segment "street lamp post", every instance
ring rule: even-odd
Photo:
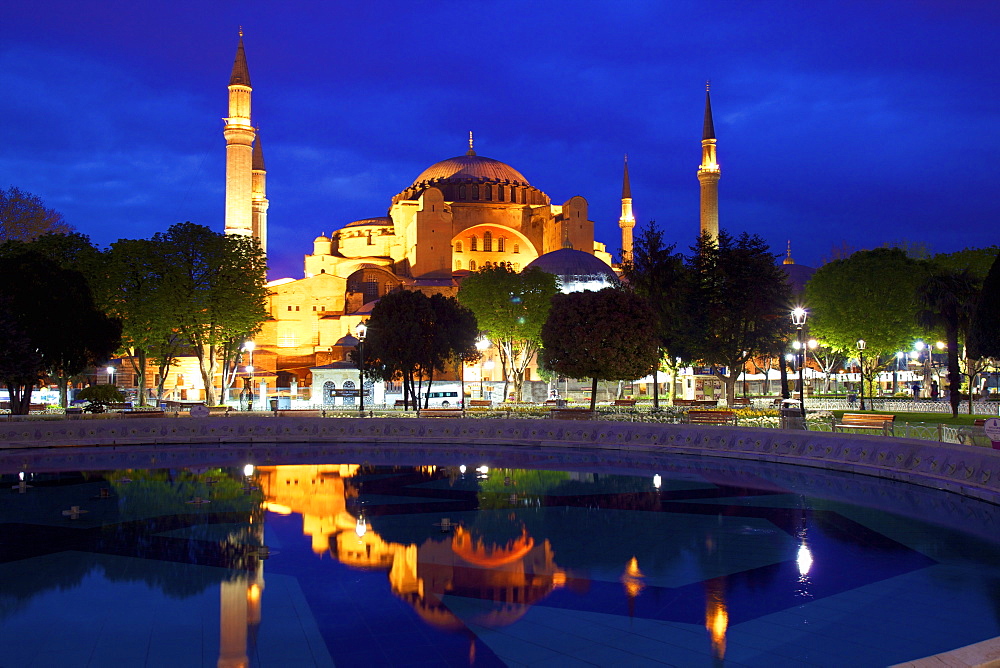
[[[109,378],[109,385],[115,386],[114,376],[116,370],[114,366],[109,365],[106,370]]]
[[[896,364],[893,375],[893,395],[895,396],[898,392],[898,375],[900,368],[901,361],[905,356],[904,352],[900,351],[896,353]]]
[[[358,347],[359,383],[359,410],[363,416],[364,408],[364,365],[363,346],[367,331],[367,327],[364,322],[359,322],[355,329],[355,335],[359,342]]]
[[[799,359],[798,362],[801,414],[804,419],[806,416],[804,382],[804,371],[806,351],[805,344],[803,338],[803,327],[807,319],[808,313],[803,307],[796,307],[791,314],[792,321],[797,329],[797,343]]]
[[[476,348],[480,354],[480,399],[484,399],[483,390],[483,381],[485,362],[485,358],[484,354],[485,350],[489,348],[490,342],[486,337],[482,337],[475,342]]]
[[[863,352],[866,347],[866,341],[860,338],[856,343],[859,355],[859,368],[861,381],[860,384],[860,409],[865,411],[864,388],[863,361]]]

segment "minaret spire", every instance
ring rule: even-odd
[[[717,238],[719,229],[718,214],[718,182],[720,178],[720,170],[716,154],[716,139],[710,99],[710,83],[706,82],[706,97],[702,144],[702,161],[698,169],[697,175],[701,186],[700,191],[700,235],[707,234]]]
[[[791,265],[796,263],[792,257],[791,246],[791,242],[792,241],[788,240],[787,245],[786,257],[783,262],[784,265]]]
[[[257,236],[254,224],[253,198],[254,194],[253,171],[255,130],[251,122],[251,96],[252,90],[243,43],[242,28],[240,28],[238,45],[228,89],[228,115],[224,120],[224,135],[226,142],[226,181],[225,230],[226,234]]]
[[[256,139],[253,145],[252,158],[252,191],[251,198],[252,220],[252,234],[258,241],[262,250],[267,251],[267,212],[269,205],[266,195],[266,171],[259,127],[256,132]]]
[[[469,132],[469,147],[466,154],[468,156],[475,156],[476,154],[474,149],[473,132],[471,129]]]
[[[635,220],[632,210],[632,201],[628,165],[628,159],[626,154],[624,160],[623,182],[622,193],[622,211],[619,225],[621,229],[622,241],[622,261],[627,262],[631,260],[633,248],[633,229],[635,224]]]

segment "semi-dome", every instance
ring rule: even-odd
[[[618,284],[618,277],[609,265],[592,254],[568,248],[564,248],[541,255],[526,266],[525,270],[535,267],[560,278],[562,292],[573,292],[587,290],[598,290]]]
[[[346,228],[350,227],[381,226],[392,225],[391,217],[385,216],[383,217],[374,217],[353,221],[344,226]]]
[[[451,158],[435,163],[423,171],[414,181],[411,187],[417,187],[428,182],[442,181],[447,182],[480,182],[507,183],[521,185],[530,185],[524,176],[517,170],[503,162],[483,156],[468,154]]]

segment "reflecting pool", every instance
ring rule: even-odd
[[[316,454],[268,452],[159,453],[140,447],[136,463],[170,462],[164,466],[115,467],[132,455],[81,457],[79,468],[58,470],[38,458],[0,465],[0,664],[15,666],[322,666],[471,665],[886,666],[1000,636],[1000,508],[951,494],[862,476],[732,460],[672,457],[626,462],[602,461],[599,452],[561,456],[559,468],[533,466],[523,450],[430,448],[402,452]]]

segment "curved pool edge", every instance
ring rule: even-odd
[[[227,443],[254,446],[321,443],[415,444],[450,443],[465,446],[531,446],[539,449],[580,447],[637,452],[690,454],[783,463],[870,475],[949,491],[1000,505],[1000,451],[980,447],[909,439],[838,433],[698,425],[566,420],[433,418],[208,417],[204,418],[129,418],[94,421],[16,422],[0,425],[0,462],[15,463],[20,452],[86,446],[186,445],[211,447]]]

